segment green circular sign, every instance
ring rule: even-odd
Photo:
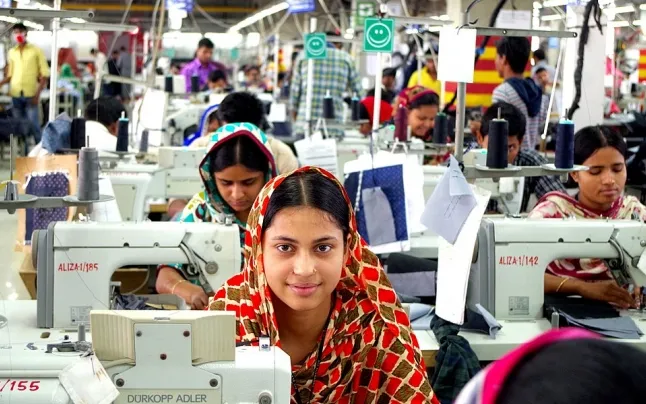
[[[325,53],[327,44],[321,37],[317,36],[313,36],[308,38],[306,44],[305,44],[307,52],[312,56],[315,57],[321,56]]]
[[[392,34],[390,27],[382,22],[378,22],[371,25],[366,33],[366,40],[371,47],[378,48],[382,48],[390,42]]]

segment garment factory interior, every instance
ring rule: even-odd
[[[635,0],[0,0],[0,255],[6,264],[0,274],[0,402],[21,404],[198,403],[375,403],[492,404],[639,403],[646,395],[646,35],[646,3]]]

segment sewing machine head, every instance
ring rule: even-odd
[[[166,312],[132,311],[117,312],[100,310],[91,312],[92,342],[94,351],[120,392],[115,403],[152,402],[174,403],[178,402],[215,403],[254,402],[258,403],[287,404],[291,398],[291,364],[289,356],[277,347],[235,347],[236,325],[235,316],[232,312],[192,311]]]
[[[640,268],[646,267],[646,258],[642,260],[646,244],[646,225],[639,221],[621,220],[551,219],[531,219],[498,218],[483,220],[478,237],[478,243],[470,275],[467,300],[469,307],[479,303],[488,310],[499,320],[523,320],[543,318],[544,286],[544,275],[546,268],[552,261],[567,258],[596,258],[606,260],[609,267],[639,286],[646,285],[646,272]]]
[[[198,269],[203,282],[216,290],[228,279],[241,269],[241,252],[238,226],[208,223],[150,222],[137,223],[55,222],[46,230],[34,232],[32,247],[33,260],[37,270],[38,328],[76,328],[79,324],[88,322],[90,309],[110,309],[112,275],[117,269],[131,265],[189,264]]]

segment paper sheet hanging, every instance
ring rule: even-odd
[[[110,404],[118,397],[119,392],[113,383],[99,360],[93,355],[80,357],[79,360],[68,366],[59,374],[59,379],[74,404]]]
[[[460,325],[464,323],[464,317],[466,297],[473,252],[481,222],[491,195],[489,191],[472,186],[472,190],[476,201],[476,206],[471,211],[456,239],[454,244],[449,243],[441,238],[438,239],[438,272],[437,281],[436,314],[445,320]]]
[[[444,27],[440,33],[439,48],[445,51],[441,51],[438,56],[438,79],[442,81],[452,82],[473,83],[474,77],[474,59],[476,47],[476,29],[463,28],[459,30],[454,27]],[[450,50],[460,50],[453,52]]]
[[[314,166],[323,168],[337,177],[338,169],[338,159],[336,143],[335,139],[316,139],[312,137],[310,138],[297,141],[294,144],[297,154],[301,166]]]

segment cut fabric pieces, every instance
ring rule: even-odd
[[[26,179],[26,193],[32,195],[40,197],[63,197],[69,195],[69,178],[66,172],[48,172],[44,173],[33,173]],[[32,208],[26,210],[25,231],[25,244],[30,245],[32,235],[35,230],[47,229],[51,222],[62,221],[66,221],[68,216],[68,208]]]

